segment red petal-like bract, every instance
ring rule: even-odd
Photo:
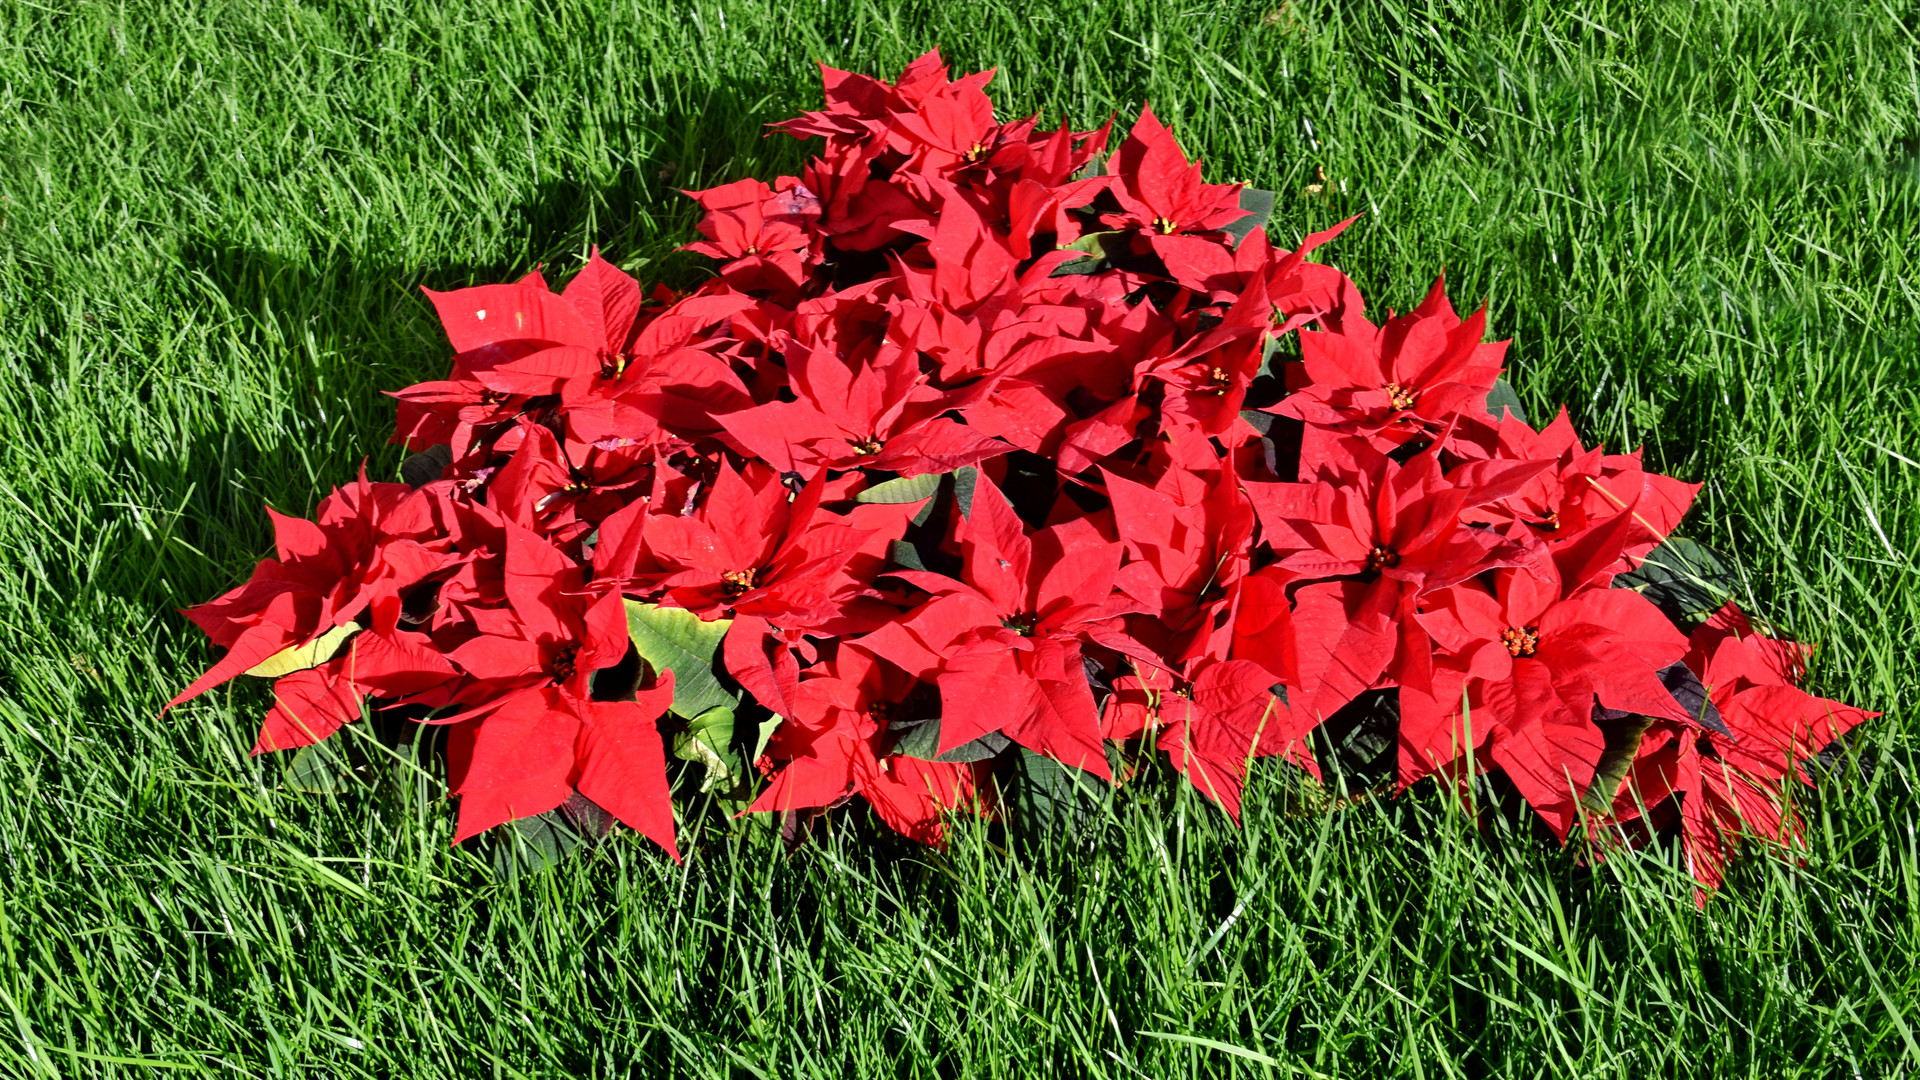
[[[932,52],[889,82],[823,67],[825,107],[777,127],[824,143],[799,174],[687,192],[703,212],[687,250],[715,259],[717,273],[690,293],[644,287],[595,252],[558,293],[541,277],[428,294],[454,352],[448,378],[400,390],[395,441],[435,454],[414,487],[357,480],[325,498],[312,521],[272,515],[277,550],[240,588],[186,613],[226,653],[170,703],[177,706],[245,672],[277,675],[255,752],[309,746],[375,707],[444,726],[460,838],[584,799],[678,854],[666,749],[719,684],[743,688],[737,717],[773,727],[756,762],[765,786],[735,807],[807,815],[859,796],[899,833],[937,844],[950,814],[996,810],[994,754],[1042,753],[1108,781],[1111,742],[1144,742],[1237,820],[1250,762],[1278,755],[1319,776],[1315,730],[1389,690],[1399,700],[1398,785],[1499,771],[1563,841],[1584,819],[1591,835],[1644,834],[1671,821],[1701,886],[1713,888],[1738,837],[1792,842],[1798,828],[1782,792],[1808,759],[1869,714],[1797,690],[1806,651],[1762,635],[1729,606],[1688,637],[1640,593],[1611,586],[1669,537],[1698,489],[1582,443],[1564,411],[1542,430],[1488,408],[1508,343],[1488,340],[1486,306],[1460,317],[1439,280],[1414,310],[1370,321],[1353,281],[1308,256],[1352,223],[1338,221],[1292,245],[1268,234],[1238,185],[1213,185],[1149,108],[1108,156],[1109,134],[996,117],[982,73],[955,78]],[[660,605],[712,622],[718,682],[638,663],[628,605]]]
[[[1696,897],[1704,904],[1705,890],[1719,886],[1726,861],[1742,838],[1791,847],[1803,845],[1802,827],[1785,798],[1791,783],[1812,784],[1805,764],[1860,722],[1879,715],[1806,693],[1794,684],[1802,677],[1811,648],[1759,634],[1741,611],[1730,601],[1692,633],[1685,661],[1702,682],[1727,731],[1703,731],[1668,720],[1656,720],[1641,737],[1627,777],[1611,800],[1611,812],[1601,824],[1615,826],[1630,840],[1677,817],[1687,865],[1701,887]]]

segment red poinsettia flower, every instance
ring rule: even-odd
[[[913,248],[897,269],[902,284],[913,298],[941,304],[945,309],[959,315],[972,314],[1016,280],[1019,261],[1008,242],[952,184],[937,180],[927,181],[939,209],[928,218],[894,221],[895,229],[924,237],[926,245]],[[1053,265],[1072,257],[1070,251],[1053,258]]]
[[[1117,678],[1103,718],[1103,735],[1111,740],[1131,738],[1150,731],[1175,768],[1238,821],[1241,795],[1248,767],[1262,745],[1288,724],[1288,712],[1272,691],[1277,677],[1259,665],[1245,660],[1206,663],[1189,683],[1159,668],[1136,664],[1136,674]]]
[[[1497,424],[1483,425],[1485,447],[1493,458],[1554,462],[1554,467],[1540,473],[1508,497],[1479,506],[1468,515],[1472,521],[1494,525],[1515,540],[1535,539],[1556,550],[1578,542],[1588,533],[1626,515],[1617,558],[1599,569],[1607,577],[1631,569],[1670,534],[1692,503],[1700,485],[1689,484],[1643,469],[1638,451],[1630,455],[1605,455],[1600,448],[1584,449],[1563,407],[1554,421],[1539,432],[1505,411]],[[1451,443],[1457,453],[1467,445],[1463,439]]]
[[[706,617],[758,616],[777,626],[801,628],[823,634],[837,634],[845,603],[879,572],[886,542],[897,538],[915,504],[863,504],[844,516],[820,510],[821,479],[793,494],[771,467],[752,461],[740,472],[723,460],[712,488],[697,511],[687,514],[656,513],[646,520],[646,547],[665,572],[650,588],[663,590],[662,601]]]
[[[1404,585],[1414,595],[1450,585],[1494,567],[1531,564],[1541,558],[1537,552],[1505,540],[1491,530],[1470,528],[1461,521],[1465,510],[1503,497],[1551,465],[1547,462],[1505,461],[1478,462],[1443,472],[1435,453],[1420,453],[1403,465],[1360,445],[1349,445],[1351,466],[1328,478],[1300,484],[1243,482],[1263,525],[1266,543],[1282,556],[1278,565],[1304,579],[1376,574],[1380,580]]]
[[[489,505],[510,521],[541,534],[562,546],[590,532],[597,524],[648,491],[653,481],[654,447],[636,444],[605,449],[591,445],[581,448],[581,461],[577,465],[548,428],[523,420],[523,439],[506,464],[491,475],[486,488]]]
[[[1205,655],[1224,660],[1231,641],[1236,588],[1249,566],[1254,516],[1235,476],[1222,468],[1213,484],[1204,484],[1180,466],[1174,466],[1151,488],[1105,471],[1116,527],[1129,557],[1116,578],[1116,585],[1141,605],[1141,613],[1129,618],[1135,639],[1152,645],[1170,665],[1182,670],[1187,662]]]
[[[621,662],[629,647],[623,600],[616,591],[596,596],[585,592],[585,573],[554,546],[519,526],[506,523],[504,587],[510,608],[449,654],[467,678],[447,699],[465,707],[450,730],[448,754],[453,792],[462,799],[456,842],[506,821],[554,810],[576,790],[671,851],[676,851],[660,739],[654,723],[672,701],[672,673],[631,701],[594,701],[590,683],[596,672]]]
[[[324,740],[339,728],[360,718],[368,696],[395,699],[450,684],[458,673],[427,636],[402,630],[399,625],[401,602],[397,596],[387,596],[371,605],[367,616],[371,625],[347,638],[330,659],[311,668],[295,671],[276,679],[272,689],[273,703],[262,723],[253,754],[298,748]]]
[[[908,64],[894,85],[821,66],[827,92],[827,109],[772,126],[802,138],[817,134],[829,138],[826,157],[815,159],[802,173],[803,184],[820,196],[822,208],[818,229],[842,251],[870,251],[900,236],[893,222],[925,213],[908,191],[915,179],[927,175],[923,167],[907,167],[916,156],[925,162],[924,148],[933,150],[935,157],[949,153],[933,145],[959,133],[951,129],[969,124],[967,116],[979,103],[963,99],[969,87],[976,96],[990,72],[969,76],[956,88],[936,49]],[[915,130],[897,121],[916,112],[922,103],[944,92],[950,107],[935,106],[935,113],[949,114],[953,105],[961,115],[942,115],[936,119],[943,131]]]
[[[943,836],[943,815],[972,805],[976,796],[976,766],[928,761],[901,755],[883,755],[887,713],[910,693],[918,681],[856,649],[843,647],[835,658],[809,671],[794,693],[795,710],[773,733],[767,752],[781,763],[749,810],[782,812],[830,806],[856,795],[865,799],[889,827],[921,843],[938,844]]]
[[[529,407],[530,395],[499,393],[475,376],[475,369],[496,366],[515,356],[512,350],[491,347],[455,357],[449,379],[416,384],[401,391],[386,392],[398,402],[395,433],[391,441],[418,450],[435,445],[447,445],[454,459],[466,457],[486,429],[512,421]]]
[[[896,113],[906,112],[953,85],[938,48],[916,58],[904,68],[894,84],[821,65],[826,109],[769,126],[800,138],[820,136],[830,139],[829,152],[849,153],[871,148],[877,135],[889,134],[890,121]],[[989,72],[967,77],[975,85],[983,85]]]
[[[899,170],[907,175],[946,174],[958,167],[985,162],[991,158],[999,140],[992,104],[983,90],[996,72],[991,68],[931,89],[908,103],[905,93],[899,96],[910,107],[890,113],[889,146],[907,155]]]
[[[1376,329],[1356,312],[1347,313],[1340,331],[1300,331],[1301,363],[1289,367],[1287,377],[1292,393],[1269,411],[1305,421],[1310,429],[1364,437],[1379,449],[1388,450],[1414,439],[1442,434],[1462,411],[1472,408],[1484,412],[1484,401],[1499,376],[1507,342],[1484,343],[1485,308],[1462,322],[1448,302],[1441,277],[1420,306]],[[1318,459],[1317,446],[1303,447],[1303,460]]]
[[[859,645],[939,688],[942,701],[941,754],[996,730],[1027,747],[1103,777],[1110,776],[1101,742],[1099,718],[1082,662],[1084,645],[1092,642],[1129,651],[1140,651],[1121,634],[1120,618],[1136,603],[1113,589],[1123,549],[1082,518],[1029,535],[996,486],[982,474],[969,512],[954,528],[964,561],[963,581],[927,572],[897,571],[893,574],[935,595],[912,614],[860,638]]]
[[[275,533],[276,558],[262,560],[247,583],[214,600],[184,611],[227,654],[168,703],[168,709],[190,700],[289,649],[309,644],[335,629],[353,626],[371,604],[392,597],[457,561],[444,541],[434,537],[426,497],[401,484],[369,483],[363,469],[358,482],[337,489],[319,504],[314,521],[282,516],[269,509]]]
[[[721,275],[742,292],[769,291],[789,301],[796,300],[807,275],[802,262],[812,243],[805,226],[820,213],[819,200],[794,178],[788,177],[778,191],[755,179],[745,179],[711,189],[684,192],[707,212],[696,228],[708,239],[681,248],[727,261]]]
[[[490,347],[510,350],[512,358],[473,372],[473,378],[498,395],[559,396],[569,436],[585,444],[605,440],[648,442],[669,415],[676,429],[698,433],[713,430],[709,411],[737,408],[749,403],[746,387],[724,361],[705,349],[688,347],[687,338],[756,304],[752,297],[715,290],[692,295],[659,312],[642,311],[644,297],[633,279],[598,257],[597,251],[558,296],[534,275],[510,285],[483,286],[440,293],[426,290],[455,349],[463,353]]]
[[[1685,662],[1699,676],[1729,735],[1655,719],[1641,737],[1633,765],[1612,801],[1611,823],[1639,822],[1650,811],[1654,827],[1678,816],[1687,866],[1701,886],[1695,900],[1704,904],[1705,891],[1721,884],[1725,865],[1742,838],[1792,845],[1800,840],[1800,824],[1790,814],[1784,790],[1790,780],[1812,784],[1804,764],[1862,721],[1881,715],[1806,693],[1795,685],[1804,675],[1809,646],[1760,635],[1731,601],[1692,633]]]
[[[1141,229],[1154,244],[1154,249],[1171,263],[1179,258],[1177,247],[1164,249],[1152,238],[1215,232],[1248,215],[1238,204],[1241,184],[1213,185],[1202,183],[1200,162],[1189,162],[1171,133],[1155,116],[1150,107],[1143,106],[1139,119],[1115,153],[1109,172],[1114,180],[1106,189],[1120,205],[1121,211],[1102,215],[1102,222],[1114,229]]]
[[[461,802],[455,843],[502,823],[555,810],[576,791],[678,857],[663,745],[655,723],[672,702],[672,672],[665,672],[657,685],[642,689],[632,701],[575,700],[553,685],[517,695],[485,715],[452,724],[448,745],[449,786]]]
[[[649,587],[663,591],[661,602],[691,610],[705,619],[732,618],[723,651],[730,672],[765,705],[784,715],[791,713],[799,666],[792,653],[806,635],[837,636],[862,632],[884,620],[893,611],[863,595],[882,567],[887,544],[900,536],[918,504],[874,504],[858,506],[846,517],[819,509],[825,477],[821,474],[793,497],[774,470],[755,461],[741,473],[722,461],[715,483],[698,512],[686,515],[654,514],[645,519],[645,544],[663,572]]]
[[[1493,589],[1476,579],[1428,595],[1414,618],[1435,644],[1430,685],[1401,684],[1400,779],[1403,786],[1451,765],[1470,752],[1501,767],[1533,808],[1563,840],[1577,815],[1577,802],[1594,777],[1605,739],[1594,719],[1595,704],[1689,726],[1694,721],[1660,679],[1659,672],[1685,655],[1686,639],[1649,600],[1627,589],[1567,587],[1550,559],[1531,569],[1495,570]]]
[[[1344,469],[1305,484],[1242,482],[1262,522],[1265,542],[1283,556],[1273,569],[1293,581],[1340,578],[1293,587],[1290,622],[1297,648],[1288,707],[1306,728],[1328,717],[1390,673],[1396,680],[1425,661],[1407,614],[1422,595],[1500,566],[1531,565],[1544,556],[1534,550],[1503,539],[1491,530],[1470,528],[1460,520],[1464,509],[1509,493],[1547,463],[1485,462],[1443,473],[1434,453],[1418,454],[1403,467],[1358,442],[1348,441]]]
[[[1238,423],[1248,387],[1261,367],[1265,344],[1270,335],[1273,306],[1266,292],[1264,278],[1257,277],[1211,329],[1190,339],[1184,347],[1141,364],[1135,382],[1142,390],[1155,383],[1164,395],[1160,409],[1167,422],[1185,424],[1211,436],[1224,435]]]
[[[768,126],[802,139],[816,136],[830,139],[830,150],[844,153],[860,146],[887,119],[894,87],[870,76],[838,70],[819,63],[827,108]],[[914,60],[914,67],[930,62],[940,68],[940,81],[945,82],[945,69],[936,50]]]
[[[487,622],[487,628],[451,650],[451,657],[472,682],[452,695],[454,700],[484,711],[498,708],[515,696],[552,687],[571,701],[588,701],[590,681],[595,671],[618,664],[628,648],[625,610],[618,592],[588,593],[585,572],[550,542],[510,521],[504,525],[505,551],[503,589],[509,606]]]
[[[852,370],[838,358],[818,350],[795,348],[788,353],[789,384],[795,400],[776,401],[715,418],[739,444],[780,472],[797,472],[808,479],[823,469],[863,468],[912,476],[927,472],[947,472],[1013,449],[1011,445],[936,414],[946,411],[943,396],[930,389],[917,367],[895,356],[892,363],[871,364]]]

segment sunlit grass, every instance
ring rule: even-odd
[[[1878,1076],[1920,1067],[1920,872],[1912,737],[1920,536],[1920,83],[1911,3],[1219,3],[656,4],[252,0],[244,4],[0,4],[0,793],[0,1073],[146,1076],[157,1063],[207,1073],[397,1076]],[[450,840],[453,816],[430,776],[326,797],[282,788],[278,761],[246,757],[264,693],[236,687],[160,719],[159,706],[209,659],[204,641],[172,610],[230,588],[270,546],[262,504],[301,513],[360,465],[391,475],[389,391],[443,371],[447,352],[418,290],[577,267],[593,244],[643,279],[697,280],[686,188],[793,169],[805,148],[761,126],[817,104],[815,61],[886,76],[934,44],[961,70],[994,65],[1000,112],[1093,123],[1148,100],[1210,173],[1279,191],[1281,238],[1366,213],[1327,253],[1379,303],[1411,307],[1443,266],[1457,298],[1486,298],[1531,412],[1567,402],[1582,432],[1706,486],[1687,531],[1740,556],[1748,605],[1819,648],[1814,689],[1877,709],[1852,768],[1813,799],[1807,866],[1749,859],[1701,913],[1671,850],[1586,865],[1513,829],[1477,830],[1444,800],[1367,801],[1335,815],[1306,811],[1298,777],[1259,771],[1241,830],[1176,784],[1128,792],[1093,845],[1009,854],[969,827],[942,853],[906,848],[847,813],[795,857],[758,830],[707,834],[678,866],[629,833],[551,873],[507,885]]]

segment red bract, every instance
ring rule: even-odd
[[[711,349],[692,347],[691,336],[754,306],[751,297],[721,292],[691,296],[658,313],[644,312],[642,291],[632,279],[597,256],[597,252],[561,295],[550,292],[537,274],[511,285],[474,287],[441,294],[427,290],[455,349],[464,355],[483,354],[487,363],[472,367],[472,378],[496,396],[532,398],[558,394],[569,437],[583,444],[605,441],[650,442],[663,422],[676,429],[698,432],[712,431],[711,411],[738,407],[749,402],[745,385]]]
[[[1403,786],[1471,755],[1482,755],[1505,772],[1536,812],[1563,838],[1576,817],[1576,803],[1591,782],[1605,743],[1593,717],[1595,704],[1684,725],[1693,721],[1660,680],[1659,671],[1681,659],[1686,638],[1646,599],[1626,589],[1566,588],[1550,561],[1534,568],[1496,571],[1493,588],[1469,581],[1430,596],[1413,619],[1434,641],[1431,679],[1426,687],[1405,683],[1401,687],[1400,779]]]
[[[1182,469],[1170,468],[1159,488],[1149,488],[1108,472],[1107,492],[1113,503],[1115,523],[1129,559],[1116,577],[1116,585],[1139,604],[1142,612],[1130,619],[1137,639],[1152,646],[1175,667],[1204,655],[1224,660],[1229,648],[1233,610],[1239,583],[1248,566],[1254,517],[1236,478],[1224,470],[1211,486],[1183,483]]]
[[[867,364],[854,371],[830,354],[797,348],[789,354],[788,375],[793,401],[777,401],[716,418],[740,445],[781,472],[797,472],[810,478],[824,469],[866,468],[912,476],[927,472],[948,472],[1012,449],[1009,444],[937,414],[945,411],[944,397],[929,387],[917,367],[898,360],[881,366]]]
[[[685,249],[728,261],[721,274],[730,284],[744,292],[765,292],[794,299],[805,282],[804,258],[812,245],[804,226],[821,213],[818,198],[792,178],[783,178],[783,189],[777,193],[760,181],[748,179],[700,192],[686,192],[708,212],[697,227],[707,241],[686,245]]]
[[[1497,526],[1513,540],[1538,540],[1557,552],[1580,542],[1588,533],[1624,516],[1617,556],[1599,569],[1607,575],[1630,568],[1668,536],[1690,506],[1699,486],[1645,471],[1638,455],[1606,455],[1598,448],[1584,449],[1563,408],[1554,421],[1539,433],[1508,413],[1495,425],[1482,427],[1485,450],[1494,458],[1554,463],[1507,497],[1478,506],[1468,517]],[[1452,446],[1467,449],[1461,441]]]
[[[414,448],[447,445],[452,458],[464,457],[474,446],[479,434],[492,426],[510,422],[528,408],[529,395],[501,393],[492,389],[475,376],[476,366],[490,367],[503,362],[510,353],[505,350],[480,349],[473,354],[457,356],[449,380],[417,384],[402,391],[389,393],[398,401],[396,431],[392,441]]]
[[[508,605],[484,630],[453,649],[450,655],[472,682],[454,694],[455,699],[483,710],[498,708],[518,694],[551,687],[571,701],[586,701],[591,674],[619,662],[627,650],[626,623],[620,596],[612,591],[595,596],[584,591],[586,575],[553,545],[525,529],[508,523],[505,532],[506,557],[503,584]]]
[[[1499,567],[1535,564],[1540,553],[1461,522],[1463,510],[1504,495],[1546,466],[1541,462],[1490,462],[1443,473],[1434,454],[1420,454],[1404,467],[1362,445],[1351,446],[1352,479],[1301,484],[1246,484],[1270,544],[1283,556],[1275,566],[1294,579],[1328,579],[1296,589],[1292,624],[1299,647],[1299,668],[1291,680],[1296,688],[1289,704],[1301,723],[1312,725],[1330,716],[1380,680],[1400,657],[1394,681],[1408,674],[1407,664],[1424,665],[1424,654],[1407,616],[1422,596]]]
[[[841,649],[836,659],[811,671],[794,692],[795,712],[775,733],[768,752],[786,762],[750,809],[761,811],[789,811],[830,806],[857,794],[871,804],[884,822],[902,834],[925,843],[938,843],[943,833],[942,814],[968,807],[975,799],[975,769],[972,765],[942,763],[886,753],[885,719],[911,692],[918,681],[856,649]]]
[[[1121,207],[1119,212],[1102,215],[1102,222],[1113,229],[1142,229],[1153,248],[1171,263],[1180,259],[1184,241],[1165,241],[1163,237],[1214,232],[1247,216],[1237,200],[1242,184],[1204,185],[1199,162],[1189,162],[1171,134],[1148,107],[1143,106],[1141,116],[1116,152],[1111,172],[1115,180],[1104,187]]]
[[[1126,739],[1151,731],[1173,766],[1238,821],[1242,788],[1247,769],[1263,744],[1287,726],[1287,712],[1272,692],[1276,677],[1258,664],[1243,660],[1205,664],[1191,683],[1179,681],[1157,668],[1142,668],[1137,675],[1118,678],[1103,721],[1106,738]]]
[[[603,449],[592,444],[575,450],[582,456],[577,464],[547,428],[525,421],[520,444],[506,464],[491,475],[486,493],[490,504],[504,517],[525,528],[536,529],[557,543],[567,543],[589,532],[596,524],[630,503],[636,494],[650,490],[654,453],[638,444]]]
[[[322,502],[313,522],[269,513],[274,525],[277,558],[262,560],[249,582],[217,599],[184,612],[227,654],[167,704],[178,706],[291,648],[309,644],[335,628],[353,628],[370,606],[389,599],[456,561],[444,544],[434,540],[423,497],[401,484],[370,484],[363,474],[357,483],[338,489]],[[293,745],[263,732],[264,749]]]
[[[911,673],[938,684],[942,701],[941,754],[995,731],[1023,745],[1105,778],[1109,776],[1095,703],[1083,667],[1084,646],[1091,642],[1127,648],[1119,617],[1134,607],[1133,601],[1113,589],[1123,550],[1084,519],[1029,535],[997,488],[982,476],[969,513],[955,528],[965,563],[961,581],[926,572],[895,572],[934,595],[913,613],[860,639],[860,645]]]
[[[1024,829],[1080,796],[1050,784],[1034,753],[1107,777],[1153,759],[1115,744],[1157,745],[1197,788],[1238,818],[1253,758],[1276,756],[1344,784],[1357,747],[1398,745],[1400,787],[1433,773],[1502,772],[1563,839],[1580,812],[1613,803],[1612,826],[1647,830],[1673,819],[1702,882],[1716,882],[1731,835],[1791,836],[1777,792],[1793,764],[1866,716],[1791,687],[1800,652],[1752,634],[1728,609],[1696,636],[1685,667],[1686,640],[1649,597],[1677,614],[1701,603],[1672,576],[1685,551],[1669,538],[1698,489],[1582,444],[1564,412],[1541,431],[1487,408],[1508,343],[1486,341],[1486,308],[1460,319],[1438,281],[1418,308],[1375,325],[1353,280],[1309,257],[1353,222],[1324,223],[1289,250],[1263,224],[1271,196],[1208,182],[1150,109],[1104,161],[1109,132],[995,116],[985,72],[953,78],[935,51],[889,82],[823,67],[825,107],[776,127],[824,143],[797,176],[737,179],[687,193],[703,211],[687,251],[716,260],[692,292],[644,287],[594,252],[556,294],[542,277],[429,294],[454,354],[448,378],[399,391],[395,440],[421,453],[403,471],[421,490],[359,482],[328,498],[314,523],[274,517],[278,550],[242,588],[188,613],[226,653],[174,705],[244,672],[278,677],[256,750],[304,747],[372,707],[445,726],[460,840],[501,822],[593,802],[673,851],[675,816],[663,735],[723,807],[808,815],[860,795],[895,830],[935,843],[947,812],[979,805]],[[755,795],[742,762],[753,756],[767,786]]]
[[[743,475],[722,461],[716,482],[698,513],[690,515],[657,514],[646,519],[645,543],[663,572],[645,588],[662,594],[662,602],[696,612],[704,619],[731,617],[725,653],[728,671],[769,707],[791,716],[798,666],[792,651],[806,635],[856,634],[885,619],[879,604],[865,601],[865,586],[878,572],[888,538],[898,535],[912,507],[893,505],[861,506],[845,517],[818,509],[824,480],[818,477],[789,502],[791,493],[770,468],[752,463]]]
[[[1379,449],[1388,450],[1414,439],[1442,434],[1459,413],[1481,406],[1500,373],[1507,342],[1484,343],[1485,307],[1463,322],[1452,309],[1439,278],[1421,306],[1376,328],[1355,312],[1349,312],[1338,331],[1303,331],[1300,336],[1302,362],[1288,373],[1291,395],[1272,410],[1333,434],[1362,436]]]
[[[616,591],[596,596],[583,592],[585,573],[549,543],[511,523],[506,527],[504,588],[510,607],[484,631],[452,650],[450,657],[467,678],[448,697],[464,709],[449,738],[450,780],[462,802],[457,840],[510,820],[558,808],[575,789],[674,852],[671,812],[662,814],[666,780],[659,736],[653,725],[672,699],[672,675],[631,702],[593,700],[589,685],[595,673],[620,662],[628,648],[623,602]]]
[[[794,495],[772,469],[754,462],[742,474],[723,461],[714,484],[697,512],[679,515],[661,512],[646,519],[647,550],[664,570],[644,591],[661,591],[665,602],[707,617],[755,616],[780,627],[838,634],[852,600],[880,569],[885,533],[897,534],[912,506],[865,505],[844,516],[819,509],[822,484],[817,480]]]
[[[1268,543],[1282,556],[1279,565],[1306,579],[1370,573],[1409,586],[1415,594],[1451,584],[1491,568],[1536,562],[1538,555],[1487,530],[1473,529],[1461,521],[1466,509],[1497,500],[1547,468],[1547,462],[1491,461],[1443,472],[1435,454],[1419,454],[1403,466],[1362,446],[1355,446],[1354,470],[1336,482],[1324,479],[1302,484],[1246,484],[1266,528]]]
[[[1658,822],[1678,817],[1688,868],[1704,890],[1719,886],[1725,865],[1741,837],[1793,846],[1801,841],[1801,825],[1792,815],[1783,790],[1791,779],[1810,786],[1806,763],[1859,723],[1879,715],[1806,693],[1795,685],[1803,676],[1810,647],[1760,635],[1736,606],[1729,602],[1691,635],[1686,665],[1698,674],[1729,735],[1656,720],[1642,733],[1632,767],[1610,806],[1612,823],[1646,824],[1645,814]]]

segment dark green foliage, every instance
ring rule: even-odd
[[[656,671],[673,671],[675,681],[672,713],[689,720],[717,710],[730,710],[740,702],[740,695],[722,685],[717,657],[731,621],[722,619],[704,622],[690,611],[642,603],[629,599],[626,604],[629,633],[637,653]]]
[[[1683,625],[1697,623],[1720,608],[1735,593],[1739,583],[1737,570],[1727,556],[1695,541],[1676,536],[1669,538],[1647,556],[1643,563],[1632,571],[1615,577],[1615,586],[1633,589],[1642,593],[1672,619]]]
[[[1486,400],[1487,410],[1497,418],[1505,412],[1524,422],[1527,420],[1521,400],[1513,387],[1505,378],[1496,381]]]
[[[1098,817],[1103,802],[1112,795],[1112,784],[1090,773],[1022,747],[1002,760],[998,787],[1014,834],[1030,840],[1072,841],[1087,836]]]
[[[1254,229],[1266,226],[1271,219],[1276,203],[1276,196],[1274,192],[1248,187],[1242,189],[1239,196],[1239,206],[1248,213],[1244,217],[1226,226],[1224,230],[1238,242]]]

